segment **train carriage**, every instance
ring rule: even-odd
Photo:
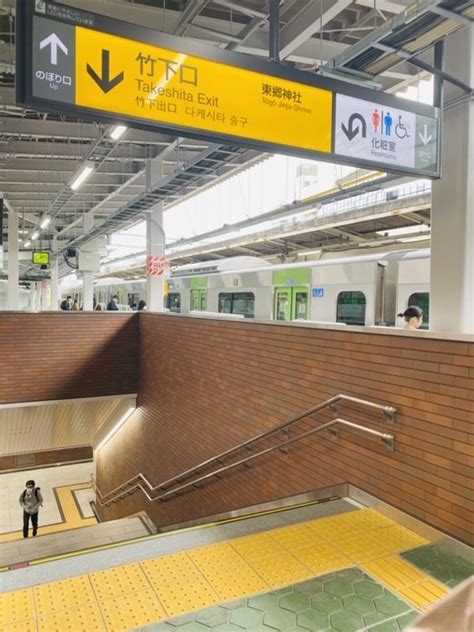
[[[247,318],[284,321],[307,320],[328,323],[344,323],[350,325],[397,325],[396,314],[404,311],[409,304],[418,304],[426,314],[425,322],[429,321],[429,250],[367,254],[305,262],[273,265],[256,257],[240,257],[224,260],[185,265],[173,269],[167,283],[165,306],[172,312],[184,314],[205,313],[237,314]],[[105,305],[113,294],[118,294],[120,304],[133,309],[145,295],[145,280],[124,281],[120,279],[105,279],[96,281],[95,290],[97,300]]]

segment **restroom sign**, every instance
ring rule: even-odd
[[[411,169],[435,171],[437,166],[438,120],[386,103],[360,99],[338,94],[336,98],[335,141],[335,153],[344,156],[356,157],[370,162],[377,161],[386,165],[401,165]]]

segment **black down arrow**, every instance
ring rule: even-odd
[[[87,72],[102,90],[106,94],[124,80],[124,72],[119,73],[114,79],[110,79],[110,51],[108,50],[102,49],[102,71],[100,77],[93,68],[87,63]]]
[[[354,123],[357,119],[360,121],[362,128],[361,134],[363,138],[366,138],[367,133],[367,129],[366,122],[364,118],[361,114],[357,113],[353,113],[350,117],[348,123],[348,127],[345,126],[344,123],[341,123],[342,130],[350,141],[359,133],[360,129],[357,124],[354,128]]]

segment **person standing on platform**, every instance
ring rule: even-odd
[[[71,296],[67,296],[67,298],[62,301],[60,305],[60,309],[64,311],[68,311],[72,309],[72,298]]]
[[[36,537],[38,528],[38,517],[39,509],[43,503],[43,497],[39,487],[35,487],[35,480],[27,480],[25,486],[25,490],[20,494],[19,501],[20,505],[23,509],[23,537],[28,538],[29,524],[30,518],[32,525],[32,535]]]
[[[113,295],[111,299],[107,305],[107,311],[119,311],[118,302],[118,297],[117,295]]]
[[[412,305],[407,308],[403,313],[398,314],[398,317],[403,317],[405,320],[404,329],[413,330],[417,330],[421,325],[423,321],[423,310],[417,306]]]

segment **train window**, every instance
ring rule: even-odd
[[[181,300],[180,293],[169,293],[168,296],[167,306],[171,312],[180,313],[180,308]]]
[[[305,288],[304,290],[295,290],[295,319],[308,319],[308,292]]]
[[[127,298],[127,303],[129,307],[133,310],[136,310],[138,306],[139,300],[140,302],[140,297],[138,293],[128,293]]]
[[[429,303],[429,292],[423,292],[421,293],[414,293],[409,297],[408,302],[408,306],[416,306],[420,307],[423,311],[423,322],[420,329],[429,329],[430,306]]]
[[[254,309],[255,297],[253,293],[249,292],[239,292],[237,293],[220,293],[218,299],[218,309],[219,313],[239,314],[244,315],[245,318],[254,318]]]
[[[365,325],[365,319],[366,299],[364,294],[359,291],[345,291],[339,293],[337,301],[337,314],[336,321],[352,325]]]

